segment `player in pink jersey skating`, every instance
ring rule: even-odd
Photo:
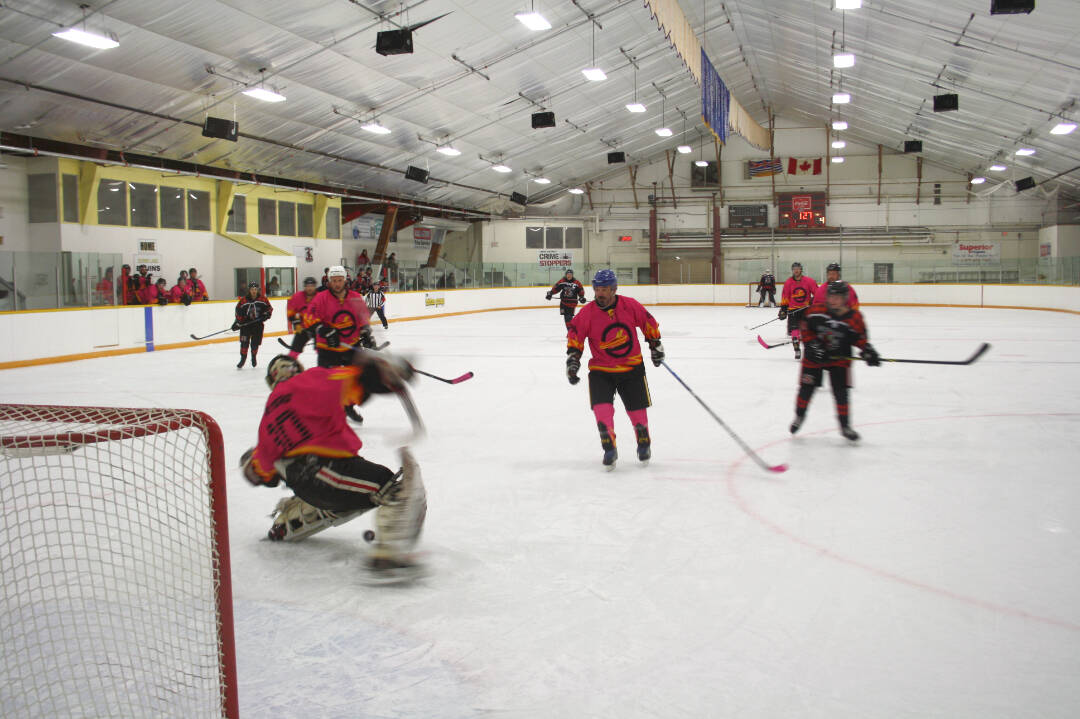
[[[787,319],[787,332],[792,338],[795,359],[800,359],[802,355],[800,343],[799,324],[799,313],[807,308],[812,304],[817,288],[816,282],[811,278],[804,275],[801,263],[796,262],[791,265],[792,275],[784,282],[778,319]]]
[[[613,469],[618,456],[613,425],[614,419],[614,394],[618,392],[635,431],[638,457],[643,464],[651,458],[651,440],[648,427],[647,408],[651,403],[641,350],[636,330],[640,329],[649,345],[653,364],[659,367],[665,356],[657,323],[650,313],[635,299],[616,295],[617,281],[613,270],[605,269],[597,272],[592,281],[595,299],[581,310],[568,325],[566,374],[571,386],[579,382],[580,361],[586,340],[592,355],[588,364],[590,401],[596,420],[604,453],[603,464],[609,471]]]

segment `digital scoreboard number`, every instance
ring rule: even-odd
[[[729,205],[729,227],[734,228],[763,228],[768,227],[768,206],[763,204],[761,205]]]
[[[810,229],[823,228],[827,226],[825,214],[825,193],[821,192],[811,193],[782,193],[778,195],[778,212],[779,220],[778,224],[780,228],[803,229]]]

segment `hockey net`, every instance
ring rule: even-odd
[[[0,572],[3,576],[0,630],[4,645],[0,662],[0,706],[4,716],[129,717],[141,716],[238,717],[222,437],[218,425],[208,415],[189,410],[43,406],[0,404],[0,494],[4,515],[0,536]]]

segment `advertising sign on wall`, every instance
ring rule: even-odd
[[[432,232],[431,228],[421,227],[414,227],[413,230],[414,248],[430,249],[432,240]]]
[[[955,242],[953,246],[953,262],[957,265],[1000,265],[1000,244],[995,242]]]
[[[538,250],[538,257],[539,267],[543,268],[558,267],[571,267],[573,263],[573,252],[557,250]]]
[[[131,266],[132,274],[136,274],[139,265],[146,265],[148,274],[160,275],[162,271],[162,262],[160,253],[144,252],[138,252],[133,254]]]

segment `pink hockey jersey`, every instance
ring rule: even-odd
[[[828,282],[824,282],[818,288],[814,297],[814,304],[826,304],[825,298],[827,294]],[[857,309],[859,304],[857,294],[853,286],[848,284],[849,290],[847,302],[847,306],[851,309]]]
[[[792,275],[784,283],[780,305],[790,311],[809,306],[813,301],[818,286],[814,280],[806,275],[802,275],[797,281]]]
[[[340,336],[340,344],[337,348],[327,345],[320,332],[316,338],[316,348],[324,350],[342,352],[351,352],[354,346],[360,342],[360,330],[370,323],[370,314],[364,298],[356,292],[347,290],[343,299],[338,299],[329,289],[317,293],[303,314],[303,324],[305,328],[320,323],[337,328]]]
[[[647,340],[659,340],[661,336],[657,323],[651,314],[636,300],[627,296],[616,295],[614,303],[605,310],[600,308],[595,301],[588,303],[569,324],[567,339],[567,348],[582,351],[587,339],[591,354],[588,369],[609,372],[626,372],[643,363],[643,359],[636,329],[640,329]]]
[[[274,463],[283,458],[304,454],[313,454],[325,457],[347,457],[355,455],[362,446],[361,440],[347,424],[343,408],[346,404],[360,404],[364,398],[364,390],[359,381],[361,370],[355,366],[311,368],[278,384],[268,398],[258,432],[258,441],[252,464],[256,472],[268,481],[275,474]]]
[[[291,327],[294,331],[298,329],[297,325],[302,325],[303,320],[302,316],[309,304],[308,298],[305,292],[302,290],[293,294],[289,299],[286,307],[287,319]]]

